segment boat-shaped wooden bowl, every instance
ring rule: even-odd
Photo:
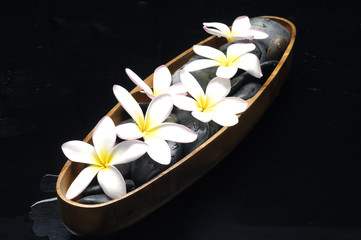
[[[294,24],[284,18],[269,16],[264,16],[280,23],[289,31],[291,38],[287,48],[275,69],[255,96],[247,100],[248,104],[246,111],[239,115],[239,123],[231,127],[223,127],[214,135],[201,145],[178,162],[151,180],[133,190],[122,197],[105,203],[91,205],[81,204],[66,198],[65,195],[70,185],[85,165],[67,161],[60,174],[57,183],[58,205],[61,217],[67,228],[74,234],[89,237],[99,237],[111,234],[135,222],[156,209],[197,180],[213,167],[235,148],[253,127],[268,108],[281,89],[285,82],[291,66],[291,54],[296,35],[296,30]],[[172,73],[184,65],[195,53],[190,48],[166,64]],[[198,44],[218,47],[226,42],[223,38],[211,36]],[[119,103],[107,114],[117,124],[121,122],[121,113],[123,109]],[[140,89],[137,87],[131,92],[138,102],[149,101],[145,94],[138,94]],[[151,87],[153,75],[151,75],[144,81]],[[83,141],[91,143],[92,131]]]

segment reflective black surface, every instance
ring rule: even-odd
[[[77,239],[64,230],[59,220],[54,202],[48,202],[37,209],[50,219],[34,221],[34,215],[29,215],[31,205],[40,200],[55,197],[55,192],[40,187],[45,174],[58,174],[66,160],[60,149],[61,144],[69,140],[82,139],[117,102],[112,92],[112,84],[119,84],[131,90],[134,86],[123,71],[127,66],[144,78],[153,72],[156,67],[167,62],[209,35],[202,30],[202,21],[218,21],[231,25],[233,20],[240,15],[256,16],[271,15],[287,18],[297,26],[297,35],[292,68],[287,84],[272,106],[245,141],[215,168],[192,186],[164,206],[141,221],[116,235],[112,239],[314,239],[361,239],[360,177],[361,141],[360,135],[361,105],[360,59],[361,13],[358,7],[340,1],[336,4],[328,2],[299,3],[287,1],[164,1],[48,1],[36,0],[31,1],[0,1],[0,136],[1,161],[0,188],[1,194],[0,217],[0,239]]]

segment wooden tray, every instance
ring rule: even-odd
[[[67,161],[59,175],[57,183],[58,205],[61,217],[65,225],[73,234],[88,237],[99,237],[111,234],[139,220],[162,205],[201,177],[232,151],[255,125],[268,108],[281,89],[285,82],[291,66],[291,54],[296,35],[296,29],[293,23],[283,18],[271,16],[264,16],[280,23],[289,31],[291,38],[287,48],[275,69],[255,96],[247,100],[248,104],[246,111],[239,115],[239,123],[232,127],[223,127],[214,135],[201,145],[178,162],[151,180],[133,190],[122,197],[105,203],[91,205],[81,204],[66,198],[65,194],[70,185],[85,165]],[[192,47],[166,64],[172,73],[184,65],[194,54]],[[218,47],[225,43],[225,39],[211,36],[198,44]],[[121,113],[123,109],[119,103],[107,115],[111,117],[116,125],[121,122]],[[138,102],[149,101],[145,94],[138,93],[140,89],[137,87],[131,92]],[[144,81],[151,87],[153,75],[151,75]],[[91,143],[92,130],[84,140]]]

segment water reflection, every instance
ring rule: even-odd
[[[78,239],[70,233],[65,227],[62,222],[59,215],[57,204],[57,198],[53,198],[51,199],[44,200],[35,204],[31,207],[31,211],[29,215],[30,218],[33,222],[32,230],[35,235],[39,237],[47,237],[51,240],[58,240],[62,239],[63,240]]]
[[[31,206],[31,210],[29,214],[29,218],[33,221],[32,230],[36,237],[48,237],[49,240],[62,240],[79,239],[71,234],[65,227],[60,217],[57,205],[56,190],[56,183],[58,175],[46,174],[40,181],[40,187],[41,191],[49,193],[54,193],[54,197],[52,198],[41,200],[35,203]]]

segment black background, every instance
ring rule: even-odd
[[[117,83],[131,90],[134,86],[123,70],[128,67],[144,78],[152,73],[156,67],[167,62],[196,43],[209,36],[202,28],[202,22],[217,21],[231,25],[234,19],[241,15],[249,16],[272,15],[287,18],[296,25],[297,33],[292,69],[285,87],[266,114],[244,141],[223,161],[200,180],[161,208],[133,226],[117,234],[113,239],[298,239],[361,239],[360,175],[361,147],[361,93],[360,62],[361,12],[359,8],[342,1],[335,2],[321,1],[308,2],[235,0],[153,1],[123,1],[119,0],[97,1],[30,0],[26,1],[2,1],[0,9],[0,151],[1,156],[0,189],[1,194],[0,215],[0,239],[44,239],[31,232],[33,223],[28,216],[31,204],[45,198],[54,197],[56,193],[43,193],[39,187],[40,178],[47,173],[58,174],[66,160],[60,149],[61,144],[69,140],[82,139],[117,102],[112,92],[112,86]],[[51,239],[76,239],[75,237],[50,228]]]

